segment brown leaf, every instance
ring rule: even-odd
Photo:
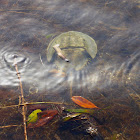
[[[84,98],[80,96],[74,96],[71,98],[73,102],[74,102],[80,106],[84,108],[98,108],[96,105]]]
[[[43,111],[39,113],[38,112],[38,116],[41,118],[35,123],[29,123],[27,127],[29,128],[33,128],[40,127],[51,121],[54,117],[54,116],[58,114],[58,111],[56,110],[47,110]]]
[[[59,113],[58,112],[57,110],[45,110],[37,114],[42,118],[43,117],[47,117],[54,116]]]
[[[33,128],[40,127],[44,125],[54,118],[54,116],[49,116],[51,117],[45,117],[41,119],[40,119],[35,123],[29,123],[27,127],[29,128]]]

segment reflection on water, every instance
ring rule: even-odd
[[[138,139],[139,135],[137,132],[138,128],[139,99],[140,99],[139,94],[139,77],[140,73],[139,69],[140,65],[139,58],[140,58],[139,39],[139,5],[139,1],[129,0],[126,1],[118,0],[105,1],[101,0],[69,0],[19,0],[15,0],[11,1],[7,0],[0,0],[0,76],[0,102],[1,106],[8,105],[18,104],[18,98],[20,91],[18,87],[19,83],[14,66],[14,56],[17,55],[17,63],[23,84],[25,99],[27,102],[38,101],[43,101],[70,102],[70,91],[72,90],[72,95],[80,95],[92,100],[95,103],[101,108],[111,106],[109,109],[99,114],[95,114],[95,117],[99,119],[105,119],[105,123],[100,124],[99,131],[105,139]],[[94,38],[97,44],[98,52],[95,58],[83,69],[72,73],[66,72],[66,75],[58,72],[55,63],[47,63],[46,49],[50,41],[59,34],[72,30],[82,32]],[[9,109],[1,109],[0,112],[5,116],[0,119],[1,125],[17,124],[21,124],[22,119],[17,108],[8,114]],[[19,134],[14,134],[12,128],[6,128],[1,130],[1,135],[0,139],[8,140],[9,138],[18,139],[23,131],[18,126],[16,129]],[[61,139],[65,139],[65,136],[71,136],[72,139],[84,139],[82,134],[77,135],[67,129],[67,131],[59,130],[53,139],[58,139],[59,135]],[[46,128],[43,128],[44,132],[39,131],[43,139],[51,137],[52,136],[44,134],[46,129],[47,129],[51,135],[54,132],[52,127],[52,132]],[[35,135],[30,129],[29,138],[40,139],[39,135]],[[93,139],[87,136],[86,138]],[[72,89],[70,87],[72,84]]]

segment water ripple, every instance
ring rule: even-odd
[[[1,50],[0,56],[1,62],[0,70],[1,76],[0,85],[4,85],[17,86],[19,83],[18,79],[17,79],[15,67],[14,59],[16,56],[16,64],[18,64],[19,73],[20,72],[24,73],[25,72],[27,67],[30,63],[30,59],[25,56],[24,55],[19,53],[18,51],[8,50]]]

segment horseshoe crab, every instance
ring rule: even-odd
[[[94,40],[89,36],[83,33],[75,31],[70,31],[61,34],[52,40],[49,45],[46,51],[47,58],[48,62],[54,61],[59,70],[66,71],[70,70],[75,70],[77,71],[83,69],[89,61],[95,57],[97,52],[97,46]],[[63,60],[57,55],[56,57],[55,52],[54,46],[59,44],[60,49],[63,54],[69,61],[71,62],[67,63]]]

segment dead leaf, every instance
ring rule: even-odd
[[[74,96],[71,98],[73,101],[74,102],[80,106],[84,108],[98,108],[96,105],[84,98],[80,96]]]

